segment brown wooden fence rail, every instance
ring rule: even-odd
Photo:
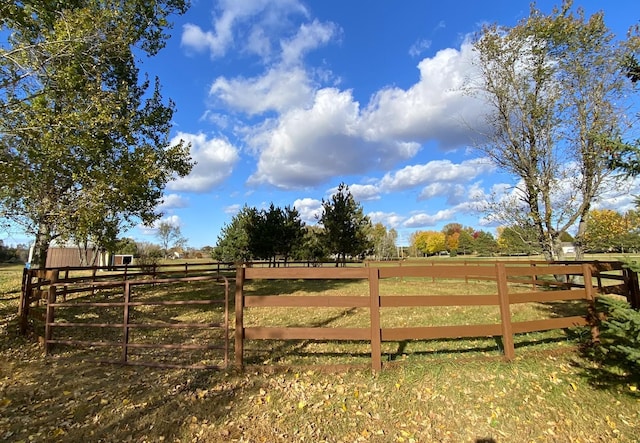
[[[499,260],[508,267],[528,267],[558,265],[578,265],[586,264],[590,265],[592,274],[597,281],[596,293],[601,294],[613,294],[625,296],[634,309],[640,309],[640,285],[637,273],[626,267],[624,263],[616,260],[612,261],[561,261],[549,262],[542,260],[519,259],[515,260]],[[365,262],[365,266],[382,267],[396,266],[400,267],[407,266],[461,266],[470,268],[465,274],[465,281],[474,280],[493,280],[495,276],[489,276],[475,275],[471,269],[481,267],[494,266],[496,261],[491,259],[483,260],[457,260],[453,262],[451,260],[407,261],[386,261],[382,262],[370,261]],[[531,276],[531,283],[535,289],[537,283],[548,286],[548,281],[537,282],[535,276]],[[520,279],[515,280],[509,276],[510,281],[520,282]]]
[[[229,282],[225,276],[210,275],[206,276],[142,280],[127,280],[114,283],[98,282],[83,283],[71,282],[50,282],[46,310],[45,335],[44,339],[45,351],[48,355],[53,345],[59,344],[83,347],[121,347],[121,357],[117,360],[102,360],[103,362],[130,365],[161,367],[204,368],[224,368],[228,366],[230,348],[229,319]],[[136,286],[151,285],[157,286],[188,282],[202,282],[211,281],[221,284],[225,290],[223,300],[213,298],[192,300],[138,300],[132,297],[132,288]],[[169,322],[156,319],[147,323],[136,322],[131,319],[131,311],[136,308],[143,308],[149,306],[175,307],[196,306],[221,306],[223,318],[222,322]],[[209,341],[204,344],[131,342],[130,333],[132,329],[187,329],[191,331],[204,328],[211,330],[218,330],[222,332],[221,343]],[[178,351],[195,351],[199,350],[223,352],[223,365],[165,363],[156,361],[130,360],[129,355],[130,349],[142,349],[170,349]],[[104,311],[113,308],[122,309],[121,322],[97,322],[86,321],[80,322],[56,321],[56,314],[65,308],[77,311],[89,308],[99,308]],[[54,338],[54,330],[67,328],[88,329],[120,329],[122,333],[119,340],[94,340],[58,339]],[[58,301],[59,294],[84,293],[89,294],[96,289],[109,289],[120,286],[123,290],[122,301],[85,302],[81,296],[68,301]],[[172,291],[166,290],[166,295],[170,295]]]
[[[511,266],[495,262],[489,265],[469,267],[456,265],[347,268],[238,268],[236,276],[235,309],[236,313],[235,346],[235,364],[242,368],[244,361],[244,340],[341,340],[370,342],[372,370],[379,371],[382,367],[381,342],[386,341],[418,340],[450,338],[498,336],[502,338],[504,356],[508,361],[515,357],[513,334],[577,326],[591,325],[593,336],[597,337],[597,324],[594,301],[596,291],[592,283],[592,270],[589,264],[560,264],[532,266]],[[317,327],[284,327],[244,326],[244,313],[246,308],[266,308],[270,307],[291,308],[291,315],[296,316],[296,309],[303,307],[327,308],[332,307],[369,309],[369,326],[348,328]],[[382,309],[394,307],[477,306],[488,305],[499,307],[501,323],[497,324],[408,327],[382,327],[380,320]],[[369,296],[339,296],[325,295],[311,296],[245,295],[244,286],[247,281],[261,279],[351,279],[368,280]],[[490,279],[496,281],[496,295],[397,295],[380,293],[380,280],[385,278]],[[585,300],[584,315],[519,322],[512,321],[510,309],[512,305],[520,303],[560,301]],[[511,293],[510,281],[556,286],[555,290],[535,290]],[[577,279],[579,283],[567,283]]]

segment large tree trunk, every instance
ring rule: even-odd
[[[576,260],[583,260],[585,252],[584,237],[586,232],[587,226],[586,217],[588,213],[590,206],[590,204],[583,212],[580,217],[574,243],[575,245]]]
[[[35,240],[32,258],[30,264],[32,268],[39,269],[45,269],[49,247],[52,240],[51,232],[48,225],[44,224],[40,224]]]
[[[85,240],[77,244],[79,256],[79,263],[81,267],[90,266],[95,266],[96,261],[97,257],[97,250],[93,247],[89,247],[89,240]]]
[[[559,235],[554,238],[553,239],[553,245],[555,260],[557,261],[561,261],[565,260],[565,256],[564,251],[562,247],[562,243],[560,238]]]

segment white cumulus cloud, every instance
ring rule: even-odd
[[[317,185],[337,175],[359,174],[375,167],[388,167],[400,160],[409,158],[415,154],[418,146],[391,142],[374,142],[363,139],[360,132],[359,105],[353,98],[350,91],[340,91],[334,88],[326,88],[317,91],[313,106],[308,109],[295,109],[282,115],[273,128],[269,127],[253,136],[249,143],[260,154],[256,171],[248,182],[255,184],[267,183],[282,188],[298,188]]]
[[[238,149],[224,139],[218,138],[208,138],[204,133],[192,134],[179,132],[172,140],[171,144],[176,144],[181,140],[191,143],[191,157],[197,162],[189,175],[169,183],[166,188],[173,191],[181,191],[204,192],[210,190],[230,176],[234,166],[239,160]]]
[[[338,29],[336,25],[332,23],[322,23],[316,20],[308,24],[303,23],[294,37],[290,39],[281,41],[281,55],[282,63],[286,65],[295,65],[299,64],[306,53],[328,43],[337,35]]]
[[[374,224],[381,223],[387,227],[396,228],[400,226],[405,219],[406,218],[394,212],[373,211],[368,213],[367,215],[371,220]]]
[[[309,198],[305,198],[301,199],[296,199],[293,204],[293,207],[299,212],[301,220],[308,224],[313,225],[317,223],[317,217],[322,214],[322,201],[320,200]]]
[[[434,226],[443,221],[451,220],[456,212],[454,209],[439,210],[436,214],[421,213],[413,215],[404,222],[403,226],[407,228],[418,228]]]
[[[407,166],[397,171],[385,174],[380,183],[381,187],[386,191],[396,191],[415,187],[428,184],[440,183],[438,186],[443,186],[443,182],[452,183],[463,183],[471,181],[481,175],[495,171],[495,167],[488,159],[480,158],[470,159],[457,164],[453,163],[449,160],[436,160],[423,164]],[[425,198],[437,195],[438,187],[424,190]]]
[[[384,88],[375,95],[363,113],[363,123],[367,129],[367,136],[373,140],[388,139],[424,142],[430,140],[436,140],[442,148],[452,148],[471,144],[476,133],[471,127],[477,127],[483,106],[482,102],[466,94],[463,90],[474,70],[472,62],[474,56],[471,43],[464,43],[459,50],[451,48],[439,51],[433,58],[425,58],[418,65],[421,79],[407,90],[395,87]]]
[[[212,98],[223,102],[229,107],[246,113],[250,115],[259,114],[269,111],[285,112],[293,107],[304,107],[313,100],[313,88],[305,70],[300,68],[283,69],[274,68],[260,76],[249,78],[238,77],[230,79],[221,76],[215,80],[210,89],[209,93]]]
[[[222,0],[218,4],[211,30],[203,30],[200,26],[190,23],[184,25],[181,42],[182,46],[197,51],[203,51],[208,50],[212,58],[223,57],[229,50],[240,42],[240,51],[252,52],[267,58],[271,52],[271,39],[272,31],[279,28],[289,15],[308,15],[306,8],[298,0]],[[241,35],[250,35],[249,39],[241,39]]]
[[[164,196],[162,200],[162,204],[158,205],[158,210],[163,211],[167,210],[180,208],[184,208],[188,206],[188,200],[179,194],[173,193]]]

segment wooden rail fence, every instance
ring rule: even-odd
[[[236,327],[235,332],[235,365],[242,368],[244,362],[244,340],[341,340],[370,342],[372,370],[379,371],[382,367],[381,342],[391,341],[490,336],[502,338],[504,356],[508,361],[515,357],[513,334],[578,326],[591,325],[592,335],[597,338],[597,320],[594,303],[596,291],[592,282],[592,267],[588,264],[557,264],[541,266],[508,266],[503,263],[495,263],[485,266],[468,267],[451,265],[344,268],[260,268],[238,267],[236,277],[235,302]],[[328,308],[333,307],[369,309],[369,327],[282,327],[244,326],[244,311],[249,308],[270,308],[274,307],[291,308],[292,317],[300,307]],[[381,327],[381,313],[385,308],[398,307],[426,308],[438,306],[476,306],[489,305],[499,307],[501,322],[497,324],[411,327]],[[368,280],[369,296],[318,295],[312,296],[246,295],[244,289],[246,281],[261,279],[311,279],[332,280],[337,279]],[[380,280],[390,278],[495,279],[497,293],[493,295],[397,295],[380,293]],[[565,300],[585,300],[584,315],[516,322],[512,320],[510,309],[512,305],[521,303],[559,301]],[[537,285],[556,286],[553,290],[539,290],[511,293],[509,282],[516,281]],[[555,276],[556,280],[541,280],[541,276]],[[580,278],[580,283],[568,283],[570,278]],[[565,276],[560,283],[557,276]]]
[[[235,363],[239,368],[245,364],[245,340],[294,340],[361,341],[370,343],[372,369],[377,372],[382,366],[381,346],[383,342],[471,337],[500,337],[505,358],[509,360],[515,357],[514,334],[585,325],[591,326],[593,336],[597,337],[597,318],[593,301],[598,294],[617,294],[626,296],[634,307],[640,307],[640,294],[637,275],[618,262],[572,262],[552,263],[517,260],[508,262],[480,261],[464,263],[448,261],[429,263],[387,262],[340,268],[298,262],[295,267],[273,267],[260,263],[248,263],[238,268],[229,263],[183,264],[153,267],[65,268],[38,270],[25,270],[20,307],[21,328],[25,332],[30,318],[44,323],[44,342],[47,352],[54,344],[73,344],[87,346],[120,346],[122,352],[118,362],[130,365],[129,350],[152,345],[127,341],[129,332],[137,328],[172,327],[198,329],[200,325],[185,323],[181,326],[137,324],[128,318],[130,309],[145,306],[144,301],[131,299],[131,288],[140,285],[160,285],[175,281],[221,280],[225,286],[224,325],[207,325],[224,328],[226,338],[225,356],[230,352],[229,335],[233,325],[229,325],[230,306],[228,281],[224,276],[235,275]],[[367,311],[367,327],[270,327],[258,325],[246,326],[244,320],[245,310],[272,307],[290,308],[292,317],[300,307],[357,309]],[[495,324],[391,327],[382,327],[380,314],[389,308],[430,308],[443,306],[493,306],[499,309],[500,322]],[[245,282],[261,279],[272,280],[359,280],[368,282],[367,296],[336,295],[253,295],[245,293]],[[380,281],[391,279],[435,279],[495,282],[495,295],[400,295],[381,292]],[[79,293],[90,294],[122,287],[124,300],[96,302],[93,296],[85,306],[99,308],[122,308],[121,320],[89,326],[56,321],[58,311],[74,308]],[[527,321],[514,321],[511,312],[513,306],[521,303],[562,301],[583,300],[583,314]],[[64,340],[53,332],[72,327],[122,329],[122,341],[104,343]],[[193,302],[168,300],[151,304],[169,307]],[[466,285],[454,282],[464,292]],[[180,344],[165,347],[180,349]]]

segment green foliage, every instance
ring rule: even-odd
[[[116,254],[122,254],[129,255],[138,256],[138,247],[135,241],[131,238],[121,238],[116,242],[115,247],[116,248],[112,251]]]
[[[464,255],[469,254],[474,252],[475,247],[474,243],[474,239],[471,233],[466,230],[462,230],[459,234],[457,251],[456,252]]]
[[[237,262],[242,262],[251,260],[251,252],[249,244],[249,236],[248,232],[250,224],[255,217],[256,210],[245,205],[232,219],[230,223],[225,225],[222,229],[213,253],[213,258],[220,261]]]
[[[294,208],[287,206],[284,208],[283,215],[282,224],[280,228],[281,235],[277,243],[277,253],[284,258],[285,262],[298,250],[302,243],[305,232],[304,228],[305,226],[304,222],[301,220],[299,212]]]
[[[371,234],[371,240],[373,244],[373,253],[376,259],[380,260],[384,259],[387,260],[397,256],[396,242],[397,238],[397,231],[393,228],[389,230],[381,223],[377,223],[372,227]]]
[[[136,264],[142,267],[148,271],[160,264],[160,262],[163,257],[163,252],[161,248],[156,245],[147,245],[147,247],[143,248],[136,259]]]
[[[498,249],[498,245],[492,234],[488,232],[484,231],[479,231],[474,234],[474,243],[475,249],[478,255],[483,256],[491,256],[495,254]]]
[[[254,258],[267,260],[275,262],[278,256],[282,257],[286,262],[300,244],[304,235],[303,224],[297,210],[288,206],[282,209],[271,203],[269,209],[259,211],[252,209],[250,213],[250,223],[245,224],[249,240],[249,249]]]
[[[0,263],[25,263],[28,258],[28,248],[24,245],[18,245],[17,247],[13,247],[5,246],[3,240],[0,240]]]
[[[302,241],[295,253],[295,257],[300,260],[320,262],[325,261],[329,254],[329,253],[324,242],[323,228],[319,226],[305,226]]]
[[[606,363],[610,365],[616,365],[630,371],[637,376],[640,376],[640,311],[631,308],[628,302],[620,299],[606,298],[601,298],[599,301],[606,311],[607,315],[606,320],[601,323],[601,333],[600,337],[601,341],[600,350],[603,354]]]
[[[609,155],[609,167],[614,170],[618,170],[623,171],[626,175],[634,177],[640,175],[640,140],[624,141],[621,136],[603,140],[606,144]],[[628,41],[628,48],[629,52],[623,57],[622,66],[623,71],[631,82],[636,86],[640,78],[640,65],[638,61],[638,54],[640,51],[640,37],[638,34],[638,27],[636,27],[635,32]]]
[[[531,255],[536,253],[538,247],[537,234],[535,229],[532,225],[526,226],[522,226],[514,225],[498,229],[498,239],[497,241],[499,252],[506,255]]]
[[[341,262],[344,266],[347,256],[356,257],[361,257],[367,254],[372,248],[373,244],[370,238],[370,233],[372,229],[372,224],[369,218],[365,215],[362,207],[354,198],[346,184],[341,183],[336,191],[329,200],[323,200],[323,212],[319,220],[324,229],[324,241],[328,251],[336,256],[336,265]]]
[[[181,143],[170,147],[168,138],[174,107],[173,103],[163,103],[158,80],[140,79],[135,57],[138,50],[152,56],[164,45],[168,14],[185,12],[186,5],[183,0],[133,0],[125,2],[99,1],[47,2],[28,0],[3,9],[0,31],[10,37],[0,47],[0,174],[3,186],[0,190],[0,217],[9,218],[36,236],[34,265],[44,265],[48,244],[57,237],[113,248],[117,234],[123,227],[142,222],[149,224],[159,218],[156,208],[168,181],[189,173],[192,166],[187,146]]]
[[[288,206],[283,209],[276,207],[272,203],[268,210],[259,211],[255,208],[244,206],[240,212],[233,218],[230,224],[224,226],[214,250],[213,257],[218,260],[225,261],[248,261],[252,259],[263,259],[275,262],[278,256],[282,257],[285,261],[293,256],[302,243],[304,234],[304,225],[297,210]]]

